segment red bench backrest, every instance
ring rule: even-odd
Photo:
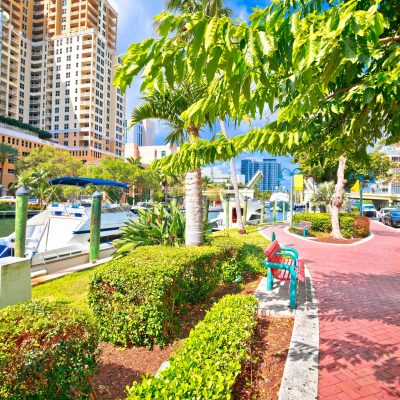
[[[300,225],[305,226],[312,226],[312,223],[308,221],[302,221],[301,220]]]
[[[276,240],[270,244],[264,251],[264,253],[267,258],[269,262],[277,263],[281,263],[282,258],[283,257],[275,253],[277,253],[281,251],[281,250],[280,246],[277,240]]]

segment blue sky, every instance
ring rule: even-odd
[[[119,53],[123,54],[132,42],[139,42],[153,35],[153,17],[164,10],[164,0],[110,0],[110,2],[116,9],[119,15],[118,30],[118,39],[117,48]],[[251,8],[259,6],[261,7],[265,6],[270,2],[267,0],[227,0],[226,4],[234,10],[234,17],[239,18],[246,19],[251,12]],[[127,114],[128,120],[132,108],[140,103],[139,83],[136,80],[133,85],[127,90]],[[156,144],[162,144],[165,137],[165,130],[162,124],[156,124]],[[287,167],[288,159],[279,157],[280,161]],[[268,154],[263,154],[251,155],[251,157],[266,157]],[[244,154],[241,158],[248,156]],[[257,125],[260,125],[260,120]]]

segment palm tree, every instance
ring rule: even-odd
[[[232,9],[227,7],[223,6],[223,0],[166,0],[165,3],[167,9],[171,11],[186,12],[194,13],[195,12],[202,11],[206,14],[212,16],[218,15],[219,16],[226,16],[230,17],[232,14]]]
[[[313,194],[311,198],[311,202],[314,206],[319,208],[323,212],[330,212],[334,194],[335,190],[335,182],[325,182],[320,184],[319,183],[316,193]]]
[[[13,161],[17,158],[19,154],[17,149],[16,149],[12,146],[4,143],[0,143],[0,197],[2,194],[3,181],[4,171],[4,167],[5,163],[8,159]]]
[[[224,16],[231,17],[233,10],[223,5],[224,1],[222,0],[166,0],[166,8],[171,11],[186,12],[192,12],[190,13],[201,11],[210,16]],[[242,234],[246,233],[242,217],[240,201],[239,187],[233,159],[230,160],[231,182],[234,190],[237,219],[237,224],[239,233]],[[222,133],[227,138],[228,136],[224,120],[219,118]]]
[[[181,115],[181,114],[202,98],[206,87],[201,85],[195,85],[187,83],[173,88],[167,88],[162,94],[159,90],[154,90],[151,95],[145,98],[143,104],[133,109],[130,124],[132,126],[143,120],[153,118],[164,121],[169,129],[169,134],[165,140],[167,143],[176,144],[181,144],[186,141],[194,143],[199,139],[201,127],[197,126],[192,122],[186,130]],[[185,191],[186,225],[185,242],[187,246],[193,245],[197,246],[203,244],[203,204],[201,174],[200,167],[195,170],[187,173],[185,179]],[[209,123],[211,127],[211,121]]]

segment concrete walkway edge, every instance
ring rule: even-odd
[[[318,398],[318,378],[319,356],[319,331],[318,308],[315,292],[310,273],[306,266],[305,271],[306,280],[305,285],[306,301],[298,307],[295,314],[295,318],[292,336],[278,398],[280,400],[313,400]]]

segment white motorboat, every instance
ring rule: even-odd
[[[89,247],[91,211],[90,201],[81,199],[73,204],[53,203],[40,213],[27,221],[26,244],[26,257],[31,259],[32,274],[43,274],[86,263],[89,259]],[[105,258],[111,255],[114,251],[111,240],[121,235],[121,229],[127,221],[137,218],[131,211],[130,207],[102,202],[100,236],[101,234],[100,258]],[[64,177],[49,181],[53,185],[73,185],[83,187],[89,185],[118,187],[124,189],[128,186],[122,183],[96,179]],[[14,233],[6,237],[0,238],[0,258],[13,255],[15,235]]]

